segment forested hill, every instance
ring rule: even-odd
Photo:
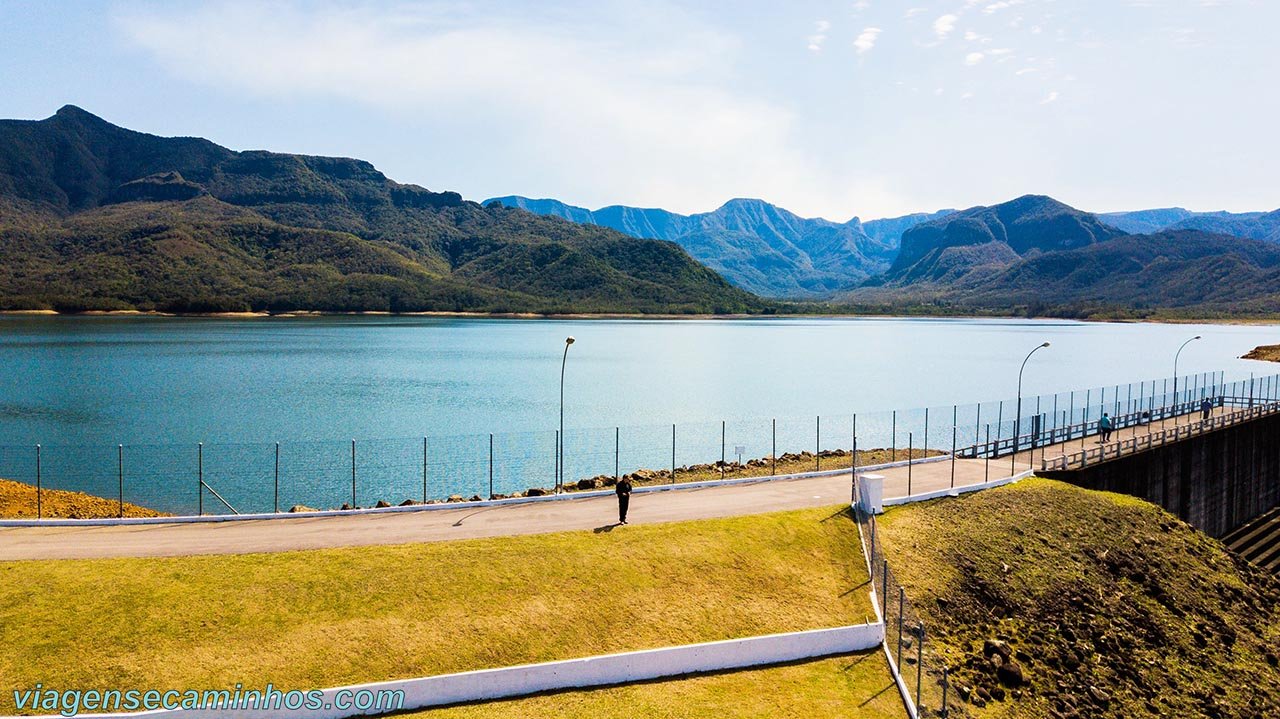
[[[366,161],[230,149],[200,138],[164,138],[124,129],[69,105],[43,121],[0,120],[0,309],[215,311],[259,310],[715,313],[766,311],[768,303],[731,285],[671,242],[636,238],[605,228],[575,224],[511,208],[485,208],[452,192],[436,192],[391,181]]]

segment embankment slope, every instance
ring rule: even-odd
[[[1280,581],[1231,554],[1224,546],[1151,504],[1120,495],[1088,491],[1052,481],[1037,479],[956,499],[891,509],[879,523],[890,562],[926,623],[933,649],[953,668],[952,682],[971,717],[1272,717],[1280,715]],[[997,677],[995,664],[1016,661],[1025,681],[1002,683]]]

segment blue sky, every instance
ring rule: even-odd
[[[1083,209],[1102,211],[1181,205],[1192,209],[1269,210],[1280,206],[1280,144],[1277,140],[1280,4],[1261,0],[851,0],[839,2],[358,2],[43,2],[0,0],[0,117],[38,119],[71,102],[126,127],[164,135],[198,135],[230,147],[361,157],[397,180],[461,192],[472,200],[506,193],[558,198],[579,205],[631,204],[689,212],[710,210],[732,197],[761,197],[807,216],[875,218],[915,211],[996,203],[1027,192],[1050,194]]]

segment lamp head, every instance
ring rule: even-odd
[[[575,342],[575,338],[572,336],[568,336],[565,341],[567,345],[571,345]]]
[[[1046,348],[1050,347],[1050,342],[1046,341],[1040,346]]]
[[[1198,340],[1203,338],[1202,337],[1198,335],[1193,338],[1194,340]]]

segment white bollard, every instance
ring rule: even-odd
[[[872,515],[883,514],[883,490],[884,476],[875,474],[863,474],[858,476],[859,484],[859,495],[861,499],[862,510]]]

